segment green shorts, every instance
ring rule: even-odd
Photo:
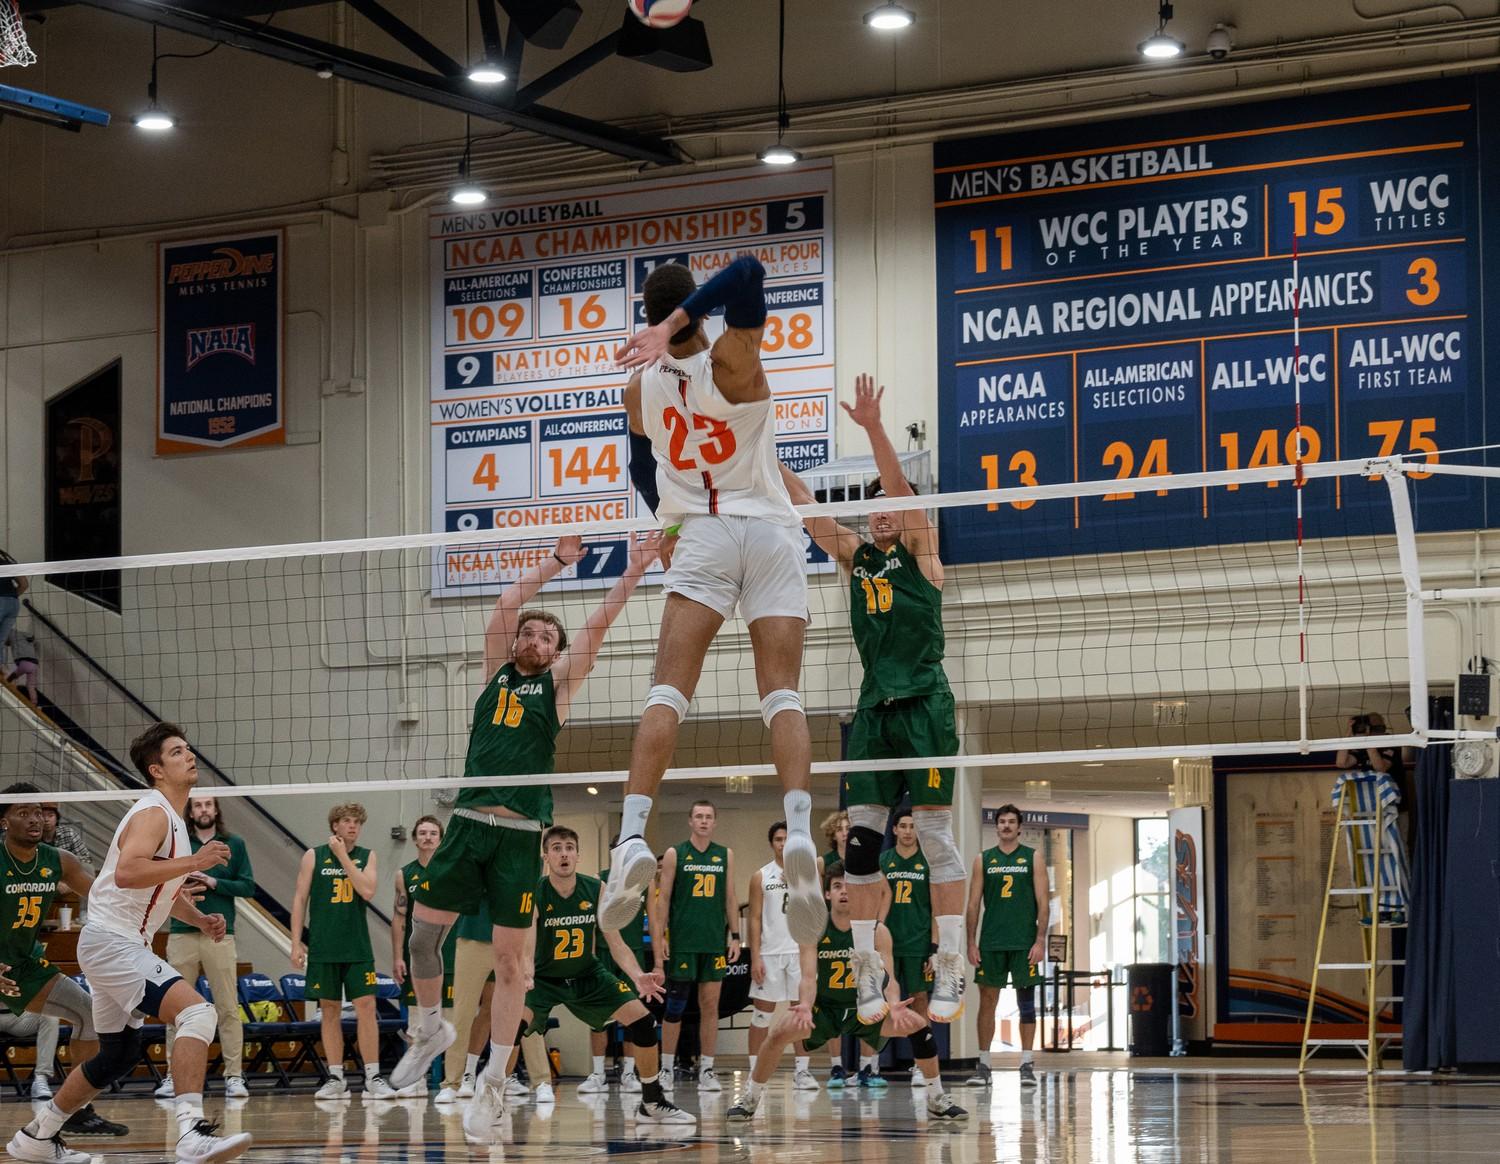
[[[859,1023],[857,1007],[826,1006],[816,1000],[813,1007],[813,1025],[811,1033],[804,1040],[805,1049],[812,1052],[827,1043],[837,1040],[846,1035],[854,1035],[878,1052],[887,1043],[887,1038],[880,1033],[884,1020],[870,1024]]]
[[[672,951],[666,969],[666,978],[673,981],[700,983],[719,982],[727,976],[728,968],[727,953],[677,953]]]
[[[526,995],[525,1006],[533,1014],[527,1033],[545,1033],[551,1009],[562,1005],[593,1031],[603,1030],[622,1006],[637,999],[637,994],[630,985],[601,966],[596,966],[592,971],[574,978],[564,979],[538,978]]]
[[[928,960],[928,954],[907,956],[898,955],[893,958],[896,980],[904,996],[929,993],[933,983],[933,974],[925,968]]]
[[[61,971],[40,954],[34,954],[22,960],[18,960],[5,974],[19,986],[19,994],[13,997],[0,996],[0,1000],[12,1014],[21,1015],[35,998]]]
[[[539,834],[533,831],[489,825],[456,814],[450,819],[449,827],[425,871],[426,888],[415,891],[412,899],[435,909],[469,915],[486,906],[492,925],[523,929],[532,926],[534,892],[542,874]]]
[[[355,962],[316,962],[309,959],[306,969],[305,999],[311,1000],[351,1000],[376,994],[378,987],[374,963],[370,960]]]
[[[895,700],[857,711],[849,732],[847,758],[851,760],[893,759],[911,756],[956,754],[959,748],[953,695],[947,691],[903,700]],[[899,803],[904,793],[909,792],[913,806],[952,806],[956,776],[952,767],[903,771],[853,772],[844,779],[849,805],[878,805],[889,808]]]
[[[445,1009],[451,1008],[454,1004],[454,981],[452,973],[448,972],[444,974],[442,1001],[441,1006]],[[409,972],[399,1000],[406,1006],[412,1007],[417,1005],[412,979]]]
[[[1040,985],[1043,981],[1036,968],[1029,963],[1028,950],[981,950],[981,960],[974,977],[976,983],[984,987],[1004,988],[1008,981],[1018,990]]]

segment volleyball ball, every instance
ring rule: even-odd
[[[692,5],[692,0],[628,0],[629,10],[636,18],[649,27],[659,29],[669,28],[678,24],[688,16]]]

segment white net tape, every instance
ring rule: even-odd
[[[14,66],[25,67],[34,64],[37,58],[26,37],[18,7],[13,0],[0,0],[0,67]]]

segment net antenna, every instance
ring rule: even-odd
[[[37,59],[36,53],[30,46],[24,31],[18,0],[0,0],[0,68],[11,66],[26,67],[35,63]]]

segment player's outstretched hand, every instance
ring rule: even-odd
[[[884,391],[883,385],[876,391],[873,377],[865,373],[861,373],[856,378],[855,401],[853,406],[845,402],[840,402],[841,406],[854,422],[866,429],[878,427],[881,423],[880,404]]]
[[[794,1024],[793,1028],[798,1037],[804,1037],[812,1032],[813,1022],[811,1003],[799,1002],[788,1009],[787,1013],[789,1021]]]
[[[565,535],[558,540],[554,550],[555,556],[568,565],[574,565],[581,561],[585,555],[582,538],[576,535]]]
[[[664,535],[658,530],[652,530],[635,535],[632,540],[629,553],[629,562],[632,573],[643,574],[660,555]]]
[[[670,327],[671,317],[661,323],[642,329],[631,336],[624,345],[615,352],[614,359],[623,367],[631,369],[645,367],[653,364],[666,354],[674,329]]]
[[[215,840],[203,845],[195,855],[197,869],[202,870],[221,865],[227,865],[231,856],[231,852],[226,842]]]
[[[891,1004],[890,1011],[885,1025],[892,1035],[900,1037],[915,1033],[926,1025],[926,1020],[912,1008],[910,999],[903,999]]]
[[[662,982],[655,973],[643,971],[633,978],[633,983],[639,997],[645,1002],[649,1002],[662,998],[664,993]]]

